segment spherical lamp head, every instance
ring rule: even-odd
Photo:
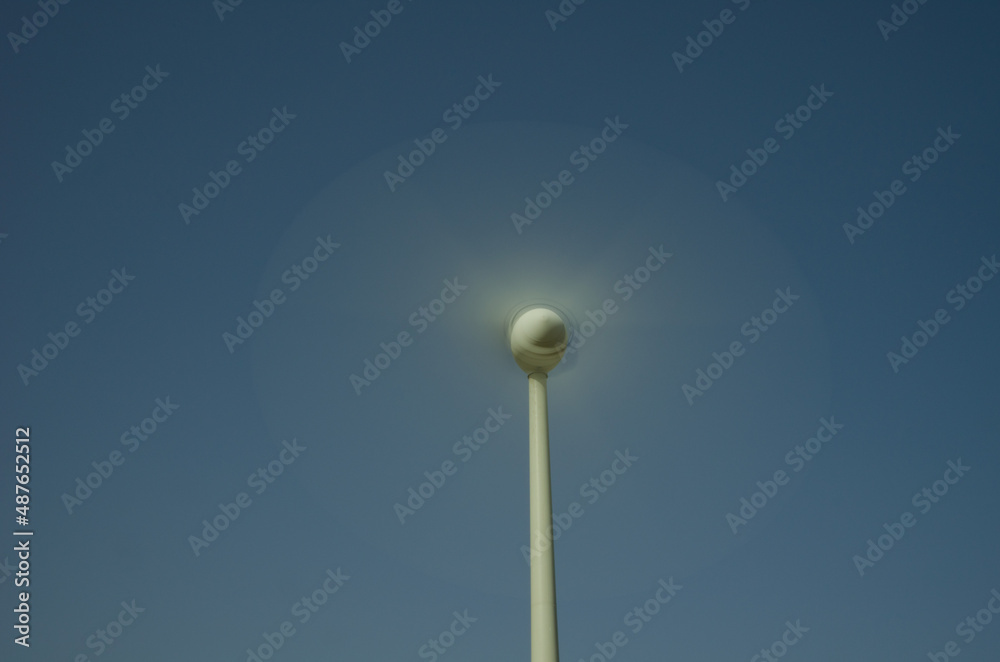
[[[535,372],[547,373],[560,363],[568,343],[568,332],[565,322],[555,310],[542,306],[533,306],[520,311],[514,318],[509,328],[510,346],[516,362],[528,374]]]

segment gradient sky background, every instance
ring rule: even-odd
[[[17,52],[7,42],[0,71],[4,93],[0,267],[3,273],[2,422],[9,442],[18,426],[31,426],[31,649],[13,644],[14,579],[1,570],[3,659],[244,661],[288,620],[295,627],[272,660],[434,659],[421,647],[451,626],[456,611],[478,619],[441,657],[445,662],[529,659],[527,427],[526,383],[504,344],[503,319],[517,304],[540,299],[561,306],[578,326],[610,299],[618,310],[549,377],[554,510],[582,509],[556,544],[561,659],[591,660],[619,629],[629,638],[614,660],[749,660],[797,621],[809,629],[786,659],[917,661],[955,641],[963,662],[998,659],[1000,622],[992,622],[967,643],[955,626],[987,605],[998,588],[998,280],[990,281],[959,311],[947,296],[997,253],[997,6],[973,2],[927,2],[885,40],[877,24],[893,13],[892,3],[586,2],[553,30],[545,14],[559,3],[409,3],[348,63],[339,45],[386,3],[244,2],[220,19],[211,1],[171,3],[68,3]],[[447,137],[406,182],[390,192],[382,174],[439,127]],[[50,165],[106,116],[116,127],[61,183]],[[277,287],[287,297],[247,341],[230,352],[222,337]],[[510,218],[565,168],[575,179],[538,219],[518,232]],[[725,517],[783,468],[791,480],[735,535]],[[177,209],[233,158],[243,170],[187,225]],[[894,371],[886,357],[940,308],[951,317],[909,363]],[[843,228],[898,178],[907,188],[879,220],[851,243]],[[359,395],[348,381],[402,331],[414,341]],[[209,547],[193,552],[189,539],[243,491],[252,502]],[[917,523],[862,575],[852,560],[907,511]],[[71,515],[62,498],[115,450],[125,461]],[[725,202],[715,186],[771,137],[779,149]],[[83,330],[26,385],[17,370],[72,320]],[[393,509],[448,460],[458,470],[402,525]],[[736,340],[746,351],[691,404],[681,390]],[[622,619],[670,578],[683,588],[637,633]],[[681,72],[672,57],[726,8],[735,19]],[[457,130],[441,115],[490,75],[501,84]],[[251,163],[237,146],[267,124],[275,107],[296,116]],[[76,310],[123,268],[135,279],[89,324]],[[844,426],[799,473],[785,459],[831,417]],[[14,562],[13,443],[4,450],[0,482],[7,515],[3,559]],[[109,106],[157,66],[169,75],[122,121]],[[971,468],[927,513],[910,500],[959,460]],[[292,609],[338,569],[351,578],[304,624]],[[581,173],[570,158],[616,118],[628,129]],[[87,642],[132,600],[145,610],[102,654]],[[801,297],[755,342],[740,329],[773,304],[776,288]],[[902,167],[949,128],[961,137],[915,182]],[[260,494],[247,477],[276,459],[293,438],[306,449]],[[313,254],[318,236],[340,245],[296,290],[281,274]],[[446,279],[468,288],[421,332],[409,317],[441,294]],[[833,93],[791,137],[774,124],[807,101],[813,85]],[[120,439],[168,397],[179,407],[139,446]],[[617,451],[638,459],[593,503],[580,488],[613,465]],[[476,453],[456,453],[454,445],[482,425],[492,408],[510,416]],[[672,257],[628,298],[619,283],[660,247]],[[18,0],[0,10],[3,32],[16,31],[39,5]]]

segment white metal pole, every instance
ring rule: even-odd
[[[556,608],[555,573],[547,405],[547,373],[558,365],[567,346],[568,334],[566,323],[555,310],[541,306],[534,306],[515,315],[508,329],[512,353],[518,365],[527,374],[529,389],[529,477],[531,620],[531,662],[558,662],[558,640]]]
[[[551,484],[547,412],[547,374],[543,372],[532,372],[528,374],[529,394],[529,432],[530,538],[532,549],[530,568],[531,598],[531,662],[558,662],[558,642],[556,608],[554,549],[552,522]]]

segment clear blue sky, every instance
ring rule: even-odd
[[[526,380],[504,345],[503,318],[518,305],[537,300],[561,307],[577,330],[576,349],[548,378],[562,661],[756,660],[762,649],[791,660],[996,660],[1000,649],[998,345],[997,116],[997,7],[981,3],[768,3],[757,0],[671,3],[535,3],[313,2],[39,3],[18,0],[1,10],[4,102],[0,242],[4,342],[0,345],[5,551],[0,551],[3,659],[192,661],[374,659],[488,662],[530,658]],[[30,525],[14,523],[15,429],[30,425]],[[14,588],[14,534],[31,529],[30,588]],[[30,650],[13,643],[17,592],[30,589]]]

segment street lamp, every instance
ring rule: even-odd
[[[547,375],[561,360],[568,343],[567,327],[561,316],[551,308],[539,305],[526,307],[516,313],[508,327],[511,350],[518,365],[527,374],[529,387],[529,429],[530,541],[533,548],[530,557],[531,607],[531,662],[558,662],[558,643],[555,588],[554,543],[547,545],[543,552],[538,543],[552,534],[552,514],[547,409]]]

